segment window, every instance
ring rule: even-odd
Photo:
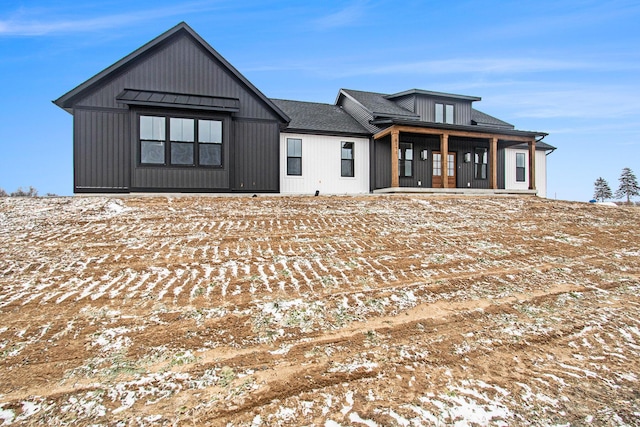
[[[341,177],[354,177],[354,142],[341,142]]]
[[[176,165],[194,165],[194,125],[195,119],[170,118],[170,130],[171,152],[171,164]]]
[[[454,124],[454,105],[450,104],[435,103],[435,123],[441,123]]]
[[[214,120],[199,120],[198,125],[199,161],[200,165],[209,166],[222,166],[222,122]]]
[[[516,153],[516,181],[519,182],[525,182],[525,153]]]
[[[287,138],[287,175],[300,176],[302,175],[302,140],[300,139]]]
[[[475,171],[475,179],[487,179],[488,155],[488,148],[475,148],[475,157],[474,161]]]
[[[442,168],[441,155],[440,153],[433,153],[433,173],[431,173],[435,176],[441,176],[442,172]]]
[[[165,164],[165,117],[140,116],[140,125],[141,163],[152,164]]]
[[[399,177],[412,177],[413,150],[413,143],[402,143],[402,141],[399,145],[398,155],[399,169]]]
[[[222,167],[222,121],[191,118],[152,116],[140,115],[140,163],[146,165],[195,166]]]

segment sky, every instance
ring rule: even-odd
[[[186,22],[263,93],[271,98],[334,103],[340,88],[387,93],[395,93],[414,88],[482,97],[473,107],[515,125],[516,129],[546,132],[545,142],[558,148],[547,157],[547,197],[566,200],[589,201],[593,196],[595,179],[603,177],[615,192],[622,169],[629,166],[640,178],[640,1],[540,0],[533,1],[369,0],[279,1],[235,0],[137,1],[18,0],[0,2],[0,188],[10,192],[33,185],[40,193],[73,194],[72,116],[51,102],[180,22]]]

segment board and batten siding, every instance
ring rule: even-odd
[[[129,117],[126,110],[121,112],[115,111],[101,111],[74,109],[74,192],[112,192],[127,191],[130,186],[130,153],[127,134],[129,125]]]
[[[132,89],[235,98],[239,99],[240,110],[235,116],[272,120],[278,119],[270,109],[265,107],[264,103],[227,69],[218,61],[206,52],[189,35],[183,34],[176,38],[173,38],[149,51],[117,73],[100,86],[83,98],[78,100],[76,105],[101,108],[118,108],[127,109],[126,105],[117,102],[116,97],[126,88]]]
[[[280,133],[280,192],[284,194],[313,194],[318,191],[322,194],[358,194],[369,193],[369,139],[348,137],[287,133]],[[287,176],[287,138],[302,139],[302,176]],[[341,177],[341,145],[343,141],[354,142],[354,177]]]
[[[504,153],[505,161],[505,188],[509,190],[527,190],[529,187],[529,151],[525,149],[505,148]],[[546,197],[546,152],[542,150],[537,150],[535,161],[536,176],[535,180],[538,197]],[[520,182],[516,181],[516,153],[523,153],[525,156],[525,178],[524,182]]]

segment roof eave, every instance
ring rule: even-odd
[[[382,125],[388,125],[388,127],[395,125],[410,126],[425,128],[430,128],[446,130],[475,132],[480,134],[484,133],[489,134],[500,134],[510,136],[529,137],[536,138],[541,137],[540,140],[548,135],[548,133],[536,131],[528,131],[486,126],[461,125],[428,122],[412,120],[407,120],[390,119],[386,120],[374,120],[370,123],[377,126]]]
[[[287,124],[291,119],[268,98],[250,82],[234,67],[190,27],[187,23],[183,21],[172,28],[158,36],[144,45],[89,79],[52,102],[62,108],[67,110],[73,107],[72,101],[82,93],[87,90],[141,55],[169,39],[181,31],[185,31],[199,43],[213,56],[232,72],[236,78],[237,78],[253,92]]]

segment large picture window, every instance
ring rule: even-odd
[[[475,171],[475,179],[487,179],[488,157],[488,148],[475,148],[475,157],[474,161]]]
[[[144,165],[222,167],[222,121],[194,118],[154,116],[141,115],[139,120],[140,124],[139,134],[140,138],[140,163]]]
[[[354,177],[354,142],[341,142],[341,177]]]
[[[519,182],[525,182],[525,162],[526,158],[525,153],[516,153],[516,181]]]
[[[402,141],[399,145],[398,155],[399,169],[399,177],[411,177],[413,172],[412,168],[413,164],[413,143],[402,143]]]
[[[302,175],[302,139],[287,138],[287,175],[298,176]]]

